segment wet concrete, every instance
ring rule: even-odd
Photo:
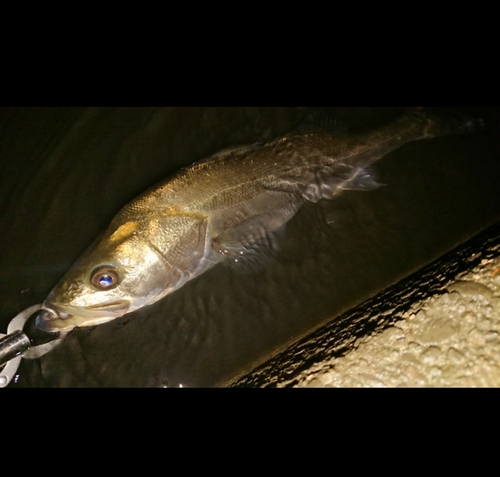
[[[232,385],[247,387],[491,387],[499,387],[500,380],[500,222],[443,257],[340,317],[237,381]]]
[[[56,349],[37,361],[23,361],[17,381],[10,386],[210,386],[227,384],[325,323],[425,265],[500,218],[500,144],[496,124],[472,134],[411,143],[394,152],[376,165],[378,177],[386,186],[372,192],[350,192],[336,200],[305,206],[288,225],[279,256],[251,275],[218,266],[154,305],[96,328],[76,330]],[[4,330],[9,320],[22,309],[42,301],[61,276],[122,205],[166,175],[225,146],[270,139],[295,127],[309,112],[303,109],[216,108],[131,109],[1,110],[0,150],[4,172],[0,191],[2,243],[0,258],[0,324]],[[400,112],[393,108],[337,109],[335,113],[349,128],[369,128],[389,121]],[[471,114],[497,119],[496,111],[466,111]],[[350,329],[346,324],[342,337],[351,343]]]

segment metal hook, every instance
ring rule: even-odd
[[[52,341],[35,346],[33,346],[27,335],[22,331],[26,322],[31,316],[42,308],[42,304],[37,304],[26,309],[14,317],[9,324],[7,330],[7,335],[0,334],[0,367],[5,363],[7,363],[0,373],[0,388],[7,386],[15,375],[20,364],[22,358],[29,359],[36,359],[47,353],[60,343],[67,333],[61,333]]]

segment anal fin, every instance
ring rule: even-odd
[[[304,168],[298,168],[289,172],[273,183],[266,187],[271,190],[278,190],[295,194],[310,202],[315,203],[322,199],[332,199],[344,190],[373,190],[383,185],[376,180],[374,172],[369,167],[352,166],[345,164],[332,164],[314,168],[310,167]]]
[[[353,175],[339,186],[344,190],[374,190],[381,186],[385,185],[384,184],[377,182],[375,174],[372,169],[367,167],[363,168],[360,167],[355,170]]]

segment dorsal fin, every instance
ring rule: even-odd
[[[314,108],[308,113],[304,119],[292,132],[296,134],[303,134],[311,132],[324,131],[330,132],[333,135],[343,135],[347,134],[348,129],[345,123],[343,123],[336,112],[329,108]]]

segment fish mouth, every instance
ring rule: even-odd
[[[128,311],[130,304],[129,300],[118,300],[110,302],[80,308],[46,302],[43,305],[39,315],[36,319],[36,326],[46,332],[52,333],[71,330],[75,327],[81,327],[98,325],[120,317]]]

